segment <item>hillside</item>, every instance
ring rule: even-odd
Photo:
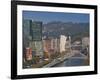
[[[89,23],[79,23],[65,22],[67,23],[58,21],[54,21],[46,24],[43,24],[43,35],[47,36],[58,37],[61,35],[65,35],[68,36],[69,35],[73,37],[73,39],[78,38],[80,38],[84,36],[89,36]]]

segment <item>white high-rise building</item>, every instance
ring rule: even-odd
[[[65,48],[66,42],[67,37],[65,35],[61,35],[60,38],[60,53],[63,53],[61,52],[66,51],[66,46]]]

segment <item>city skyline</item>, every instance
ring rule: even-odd
[[[89,14],[77,13],[69,13],[55,12],[46,12],[40,11],[42,12],[38,11],[23,11],[23,19],[29,19],[30,21],[30,19],[34,21],[42,21],[44,25],[45,24],[53,21],[69,22],[78,23],[89,23]]]
[[[52,12],[43,12],[27,11],[23,11],[23,48],[23,68],[39,68],[48,67],[52,67],[77,66],[85,66],[89,65],[89,16],[88,14],[80,13],[70,13]],[[71,63],[68,62],[71,61]]]

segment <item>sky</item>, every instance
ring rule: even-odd
[[[41,21],[45,24],[49,22],[58,21],[67,22],[80,23],[88,23],[89,21],[89,14],[79,13],[69,13],[55,12],[47,12],[33,11],[23,11],[23,19],[29,19],[35,21]]]

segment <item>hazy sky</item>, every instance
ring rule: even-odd
[[[30,19],[34,21],[42,21],[44,23],[52,22],[53,21],[57,21],[68,22],[72,22],[77,23],[75,22],[79,23],[82,22],[80,23],[85,23],[89,22],[89,14],[75,13],[69,13],[55,12],[46,12],[32,11],[23,11],[23,18],[26,19]]]

